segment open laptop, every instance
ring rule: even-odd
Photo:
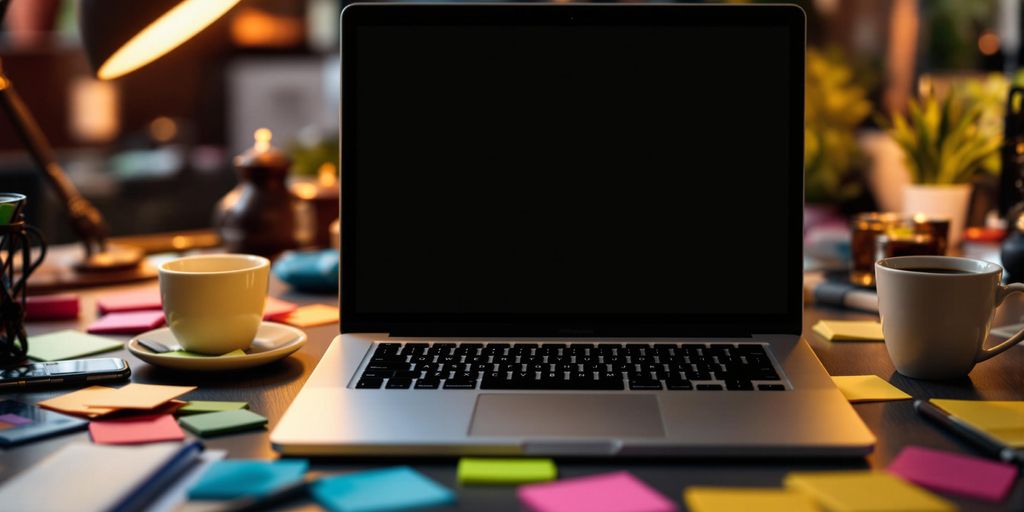
[[[801,9],[784,6],[428,5],[351,5],[342,12],[341,331],[270,437],[276,450],[293,455],[385,454],[404,455],[716,456],[859,456],[869,453],[876,440],[834,385],[802,336],[801,270],[804,19]]]

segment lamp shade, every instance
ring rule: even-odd
[[[113,79],[131,72],[161,57],[197,34],[222,16],[241,0],[81,0],[79,18],[81,37],[90,65],[100,79]]]

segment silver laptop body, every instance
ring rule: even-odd
[[[288,455],[477,455],[755,457],[864,456],[876,440],[838,390],[801,335],[802,121],[804,18],[799,8],[767,6],[356,5],[342,12],[342,334],[336,337],[270,437],[275,450]],[[727,60],[744,66],[762,81],[743,85],[758,90],[740,99]],[[720,129],[736,139],[731,151],[706,132]],[[666,160],[681,171],[683,177],[655,168]],[[423,165],[425,176],[404,168]],[[533,227],[518,232],[517,221]]]

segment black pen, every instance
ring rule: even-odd
[[[954,416],[925,400],[914,400],[914,407],[920,414],[982,449],[990,455],[1002,461],[1020,464],[1024,462],[1016,449],[1007,445],[985,432]]]

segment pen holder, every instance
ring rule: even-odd
[[[26,285],[29,275],[41,264],[46,253],[46,244],[40,232],[35,228],[26,224],[24,218],[25,195],[2,193],[0,197],[0,366],[22,361],[26,356],[28,348],[28,340],[24,325],[25,313]],[[32,256],[32,245],[34,241],[39,247],[38,257],[33,261]]]

